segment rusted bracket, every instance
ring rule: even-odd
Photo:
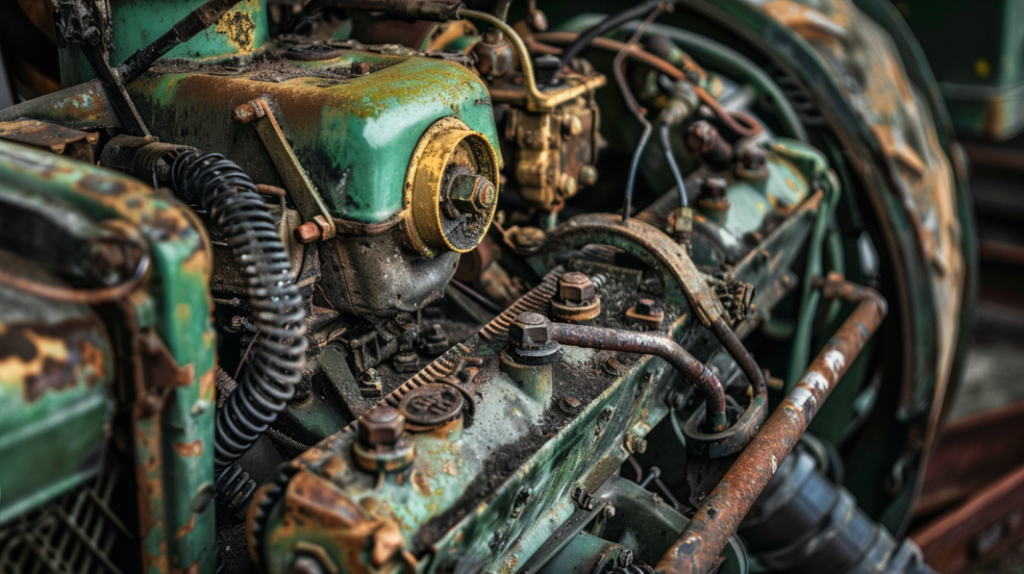
[[[304,221],[301,227],[305,230],[310,229],[310,225],[316,225],[315,234],[299,233],[300,237],[310,237],[314,240],[326,240],[336,236],[336,228],[333,218],[302,167],[266,100],[262,98],[258,98],[236,107],[233,113],[233,119],[240,124],[252,123],[269,154],[291,198]]]
[[[723,315],[724,309],[708,282],[708,277],[699,271],[684,248],[660,230],[646,223],[633,219],[625,223],[615,214],[589,214],[576,217],[552,230],[544,244],[545,253],[549,255],[567,249],[583,247],[588,244],[604,244],[622,248],[657,269],[661,269],[673,278],[690,303],[700,321],[706,326],[710,326]]]

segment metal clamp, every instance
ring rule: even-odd
[[[286,138],[270,107],[264,98],[258,98],[234,108],[233,120],[241,124],[253,123],[259,136],[267,150],[289,194],[304,222],[297,231],[301,242],[307,243],[316,240],[326,240],[332,238],[337,234],[333,218],[311,182]]]

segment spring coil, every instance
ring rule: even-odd
[[[171,167],[171,186],[181,198],[206,210],[214,224],[219,228],[246,280],[248,298],[258,330],[249,365],[238,381],[238,387],[216,415],[215,464],[218,469],[223,469],[244,453],[269,427],[294,395],[296,384],[301,380],[307,344],[305,314],[299,292],[290,276],[291,265],[271,214],[256,191],[255,184],[238,165],[215,153],[202,155],[189,151],[178,156]]]
[[[216,480],[216,499],[233,512],[237,512],[246,507],[257,487],[255,481],[237,464],[232,464],[221,471]]]

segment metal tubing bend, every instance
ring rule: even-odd
[[[887,312],[887,305],[883,297],[873,289],[846,282],[839,274],[832,274],[817,283],[825,296],[859,304],[839,328],[808,368],[799,382],[789,393],[704,502],[678,539],[657,564],[656,571],[662,574],[705,574],[717,566],[720,554],[773,475],[776,469],[794,447],[828,396],[878,328]]]
[[[701,362],[694,357],[682,347],[669,338],[646,333],[563,323],[552,323],[551,338],[559,343],[572,346],[653,355],[666,360],[690,383],[705,401],[708,415],[708,423],[716,432],[723,430],[728,426],[725,413],[726,405],[724,389],[718,378]]]

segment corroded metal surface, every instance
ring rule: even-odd
[[[793,448],[820,407],[878,327],[887,312],[886,303],[875,291],[830,277],[822,287],[826,297],[858,302],[857,306],[811,364],[799,382],[776,409],[756,436],[705,500],[679,539],[666,553],[657,566],[659,572],[678,574],[688,573],[703,574],[713,571],[726,544],[777,469],[779,464]]]

